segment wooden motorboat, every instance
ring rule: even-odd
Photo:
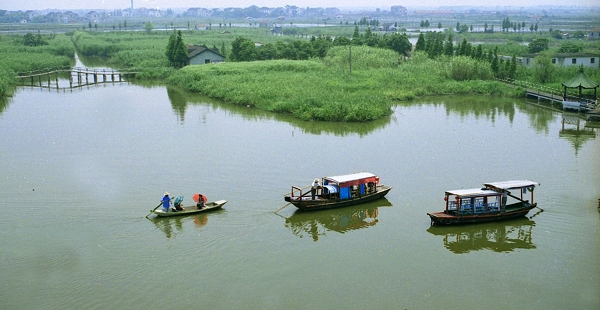
[[[540,184],[527,180],[515,180],[511,181],[485,183],[483,188],[453,190],[445,192],[446,210],[439,212],[433,212],[427,213],[431,219],[432,224],[442,224],[446,225],[472,223],[495,221],[518,217],[526,215],[529,211],[538,206],[533,201],[533,189]],[[530,200],[524,200],[523,197],[528,191],[530,194]],[[519,194],[513,195],[511,191],[519,190]]]
[[[183,207],[185,211],[176,211],[170,210],[166,213],[162,207],[160,207],[157,209],[150,211],[154,214],[160,217],[180,216],[206,212],[208,212],[220,209],[228,201],[224,200],[217,200],[219,201],[209,202],[205,203],[204,207],[199,210],[197,206],[193,206]]]
[[[328,177],[323,177],[316,187],[312,186],[306,192],[301,188],[294,186],[289,194],[284,197],[285,200],[301,210],[318,210],[342,207],[358,204],[383,198],[393,187],[379,184],[379,177],[369,172],[358,173]]]

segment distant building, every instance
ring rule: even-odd
[[[396,6],[392,6],[390,11],[392,15],[399,16],[405,16],[407,15],[407,11],[406,7],[398,5]]]
[[[553,64],[560,66],[581,66],[598,69],[600,61],[600,54],[582,53],[557,53],[550,56]],[[522,64],[526,66],[530,66],[534,64],[535,57],[539,54],[524,54],[523,57]]]
[[[79,21],[80,19],[79,15],[71,11],[68,11],[62,14],[62,19],[64,23],[74,23]]]
[[[590,31],[588,34],[588,39],[600,39],[600,28],[595,28],[591,30]]]
[[[197,17],[201,16],[202,8],[198,7],[194,7],[192,8],[188,8],[183,14],[183,16],[192,17]]]
[[[90,22],[99,22],[101,18],[101,15],[97,12],[95,11],[91,11],[86,14],[86,19]]]

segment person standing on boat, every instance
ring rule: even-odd
[[[168,212],[170,207],[170,200],[169,193],[167,192],[165,192],[163,198],[162,197],[163,208],[165,212]]]
[[[320,186],[320,184],[318,178],[315,178],[313,183],[311,189],[312,200],[315,200],[315,197],[317,190]]]

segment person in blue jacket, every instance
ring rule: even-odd
[[[169,197],[169,193],[167,192],[165,192],[163,198],[162,197],[163,208],[165,212],[168,212],[170,207],[170,202],[171,198]]]

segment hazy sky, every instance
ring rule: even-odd
[[[278,7],[288,5],[295,5],[299,7],[362,7],[366,6],[387,9],[394,5],[402,5],[406,7],[427,6],[456,6],[461,5],[484,6],[516,6],[559,5],[598,6],[598,0],[576,0],[572,1],[552,0],[514,0],[492,1],[470,0],[456,0],[452,1],[444,0],[368,0],[364,1],[352,0],[348,1],[338,0],[233,0],[208,1],[187,0],[134,0],[134,7],[159,8],[157,9],[198,7],[211,8],[240,7],[241,8],[256,5],[260,7]],[[123,9],[131,6],[131,0],[0,0],[0,9],[13,11],[20,10],[30,10],[59,9],[63,10],[72,9]]]

